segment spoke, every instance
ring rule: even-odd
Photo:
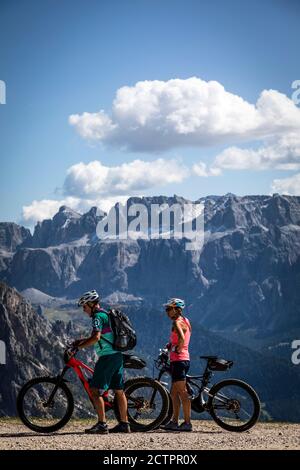
[[[251,418],[251,414],[244,409],[242,409],[239,411],[243,413],[249,418]]]
[[[142,385],[136,388],[133,388],[132,392],[126,392],[128,403],[128,408],[129,418],[137,424],[142,424],[144,420],[153,419],[160,414],[162,405],[162,398],[161,393],[157,390],[153,390],[152,386],[142,384]]]
[[[64,391],[62,388],[58,387],[50,402],[50,398],[53,393],[55,386],[55,384],[48,382],[41,382],[34,385],[30,388],[28,390],[24,397],[23,404],[24,415],[26,416],[27,420],[33,424],[37,423],[41,426],[49,426],[49,423],[53,424],[60,421],[67,411],[68,405],[68,401]]]
[[[233,426],[239,426],[243,423],[247,423],[253,415],[254,409],[254,404],[252,396],[250,395],[248,391],[238,385],[233,384],[224,386],[229,391],[223,392],[219,392],[215,395],[213,397],[212,405],[214,412],[218,419]]]

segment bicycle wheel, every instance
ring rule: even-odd
[[[173,414],[173,407],[172,400],[170,392],[166,389],[168,395],[169,401],[169,407],[166,416],[160,425],[161,426],[163,426],[170,422],[172,418]]]
[[[209,392],[208,410],[216,423],[224,429],[235,432],[244,432],[254,426],[258,419],[260,414],[260,401],[254,389],[244,382],[237,379],[229,379],[220,382],[214,385]]]
[[[36,432],[49,433],[59,430],[70,420],[74,407],[73,397],[71,392],[64,382],[57,384],[57,379],[50,377],[39,377],[31,380],[24,385],[20,391],[17,398],[17,410],[20,418],[27,427]]]
[[[126,395],[128,404],[128,418],[132,431],[149,431],[158,427],[166,417],[169,407],[169,398],[166,389],[157,381],[151,378],[145,377],[137,377],[126,382],[124,386],[124,391]],[[120,418],[117,400],[115,400],[115,413],[116,417],[120,422]]]

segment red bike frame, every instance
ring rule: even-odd
[[[62,375],[70,368],[72,368],[78,377],[82,384],[85,390],[88,395],[91,402],[93,403],[91,391],[89,381],[85,376],[82,369],[87,370],[90,374],[94,374],[94,370],[86,365],[81,361],[72,356],[68,361]],[[113,408],[113,402],[108,401],[108,391],[105,391],[102,395],[105,403],[105,407],[106,411],[107,411]]]

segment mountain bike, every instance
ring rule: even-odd
[[[68,380],[64,377],[68,371],[73,370],[81,382],[90,401],[93,405],[88,375],[93,375],[93,369],[76,358],[78,350],[68,347],[64,352],[64,359],[65,365],[61,373],[55,377],[49,376],[35,378],[28,381],[21,389],[17,397],[17,410],[20,418],[27,427],[36,432],[49,433],[57,431],[67,424],[71,417],[76,406],[79,416],[86,415],[95,416],[86,410],[86,405],[81,403],[74,403],[73,395],[67,384]],[[158,427],[164,420],[170,405],[168,393],[164,386],[154,379],[148,377],[144,377],[137,382],[132,391],[130,378],[124,385],[126,391],[129,386],[130,394],[127,398],[128,402],[128,413],[132,426],[132,430],[148,431]],[[117,402],[112,391],[107,391],[102,395],[105,403],[105,411],[114,413],[116,418],[120,421],[119,411]],[[123,363],[125,369],[142,369],[146,364],[143,360],[136,356],[128,354],[123,354]]]
[[[232,378],[218,382],[211,386],[209,385],[214,372],[224,372],[229,370],[233,365],[233,361],[223,359],[216,356],[212,355],[210,356],[200,356],[200,358],[206,360],[206,365],[203,374],[199,375],[187,375],[186,380],[187,390],[190,396],[192,410],[197,413],[208,412],[215,422],[225,430],[236,432],[243,432],[248,430],[254,426],[259,418],[261,407],[259,397],[253,388],[245,382],[241,380]],[[159,373],[156,380],[166,387],[166,384],[161,381],[164,374],[171,375],[168,349],[161,349],[158,358],[154,361]],[[170,406],[166,416],[162,423],[165,424],[171,420],[173,412],[171,396],[169,399]]]

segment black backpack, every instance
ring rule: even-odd
[[[114,334],[114,342],[112,343],[104,337],[100,338],[111,344],[116,351],[125,351],[133,349],[136,345],[137,341],[136,334],[128,317],[124,313],[119,310],[115,309],[111,309],[107,312],[112,330]]]

